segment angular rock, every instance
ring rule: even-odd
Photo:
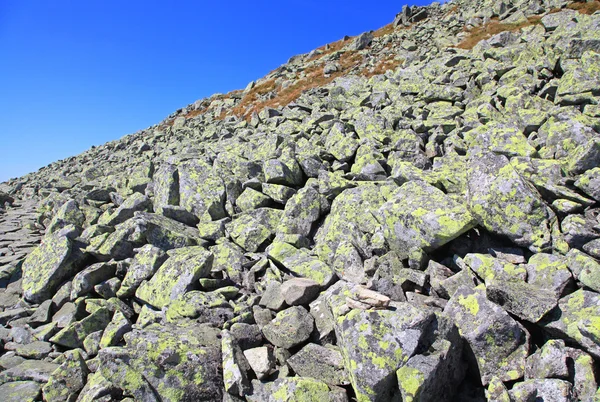
[[[537,191],[524,181],[511,166],[506,157],[489,153],[470,158],[468,172],[468,196],[469,208],[480,224],[490,232],[507,237],[517,245],[529,248],[533,251],[540,251],[549,246],[550,242],[549,220],[551,215]]]
[[[77,273],[73,279],[72,283],[71,300],[74,300],[83,295],[84,295],[93,290],[94,286],[114,276],[116,272],[117,264],[113,262],[109,262],[105,263],[100,263],[94,264]]]
[[[89,334],[105,328],[109,323],[111,319],[111,314],[107,308],[100,308],[85,318],[80,321],[75,322],[64,328],[51,338],[49,342],[69,348],[79,348],[83,347],[83,341]]]
[[[220,219],[226,216],[224,205],[226,194],[226,190],[223,180],[212,168],[209,164],[204,161],[198,160],[190,160],[179,165],[179,189],[180,205],[184,207],[195,215],[202,221],[207,221]]]
[[[151,278],[168,257],[164,251],[152,245],[148,244],[137,250],[136,254],[124,277],[116,296],[122,298],[132,296],[143,281]]]
[[[316,257],[312,256],[303,249],[298,249],[288,243],[278,242],[273,243],[268,252],[269,257],[282,266],[296,275],[316,281],[321,286],[327,286],[334,280],[335,275],[332,269]]]
[[[24,298],[33,303],[41,303],[50,298],[62,283],[62,281],[72,276],[78,269],[78,265],[82,258],[82,256],[78,249],[69,238],[57,234],[45,237],[40,246],[33,251],[25,260],[22,267],[23,273],[23,279],[22,284]]]
[[[89,370],[79,349],[65,353],[65,360],[58,369],[54,371],[50,377],[48,382],[43,388],[44,401],[53,402],[59,402],[73,400],[86,384]]]
[[[383,226],[385,238],[391,249],[401,254],[407,254],[410,249],[416,247],[421,248],[428,252],[436,249],[466,232],[475,226],[476,222],[465,206],[458,203],[436,188],[424,182],[416,182],[412,181],[405,184],[393,194],[390,200],[379,209],[380,222]]]
[[[242,396],[249,393],[250,389],[250,382],[247,375],[250,366],[247,361],[233,336],[227,331],[222,331],[221,336],[222,342],[221,346],[223,358],[222,364],[223,370],[223,375],[225,391],[231,394]]]
[[[38,400],[40,393],[41,385],[33,381],[13,381],[15,382],[10,382],[0,385],[0,399],[5,402],[32,402]]]
[[[563,339],[568,342],[579,346],[596,358],[600,358],[600,296],[596,293],[580,289],[569,295],[560,299],[558,306],[549,315],[544,321],[545,329],[552,334]]]
[[[161,266],[150,280],[142,284],[137,290],[135,294],[137,298],[157,308],[161,308],[167,305],[173,300],[187,291],[190,286],[200,278],[207,276],[211,269],[213,258],[212,254],[202,247],[197,246],[195,247],[186,247],[174,250],[170,252],[170,257]]]
[[[286,349],[288,349],[305,341],[309,338],[314,328],[314,319],[305,308],[298,306],[294,306],[279,312],[273,320],[261,329],[265,338],[274,345]]]
[[[161,215],[142,212],[137,212],[135,216],[145,227],[145,237],[149,243],[163,250],[167,250],[190,246],[203,245],[204,243],[200,238],[198,230],[179,222]]]
[[[337,389],[333,389],[323,382],[316,379],[299,377],[291,377],[289,378],[281,378],[269,383],[262,383],[256,380],[252,381],[253,389],[253,394],[246,397],[249,402],[262,402],[266,401],[271,402],[299,401],[342,402],[348,401],[347,396],[344,391]]]
[[[525,360],[529,351],[529,334],[521,325],[513,319],[499,306],[487,300],[484,287],[480,286],[474,289],[460,287],[450,300],[444,310],[444,315],[453,320],[459,329],[462,337],[467,341],[473,353],[481,378],[482,384],[487,385],[494,376],[503,381],[513,381],[523,377],[525,368]]]
[[[324,347],[313,343],[309,343],[297,353],[287,360],[287,362],[297,374],[303,377],[310,377],[335,385],[344,385],[349,383],[348,376],[344,366],[342,355],[339,351],[332,348]]]
[[[259,380],[261,380],[272,374],[275,367],[275,358],[272,347],[262,346],[245,350],[243,353],[247,361]]]
[[[114,226],[124,222],[133,217],[136,211],[145,211],[151,208],[152,204],[149,198],[142,194],[138,193],[134,193],[129,197],[110,215],[101,217],[98,221],[98,224],[108,226]]]
[[[300,305],[305,305],[311,302],[318,296],[320,289],[319,283],[313,280],[305,278],[294,278],[284,282],[281,286],[281,293],[287,304],[291,306]]]
[[[40,383],[47,383],[51,375],[59,366],[58,364],[50,363],[44,361],[26,360],[19,364],[0,373],[0,382],[4,383],[14,381],[34,381]]]
[[[286,204],[282,218],[278,230],[279,233],[288,234],[297,234],[303,236],[307,236],[310,234],[313,224],[318,220],[323,209],[321,196],[313,187],[304,187],[295,194]]]
[[[566,381],[558,379],[535,379],[516,384],[509,392],[510,395],[513,400],[536,400],[536,399],[560,402],[571,402],[575,401],[573,396],[572,385]]]
[[[127,348],[107,348],[100,351],[100,371],[104,377],[131,392],[137,399],[144,395],[164,401],[178,401],[185,400],[212,401],[223,397],[221,342],[218,338],[219,330],[205,326],[193,325],[189,327],[165,326],[153,324],[141,330],[135,330],[126,335]]]
[[[394,394],[395,376],[396,370],[405,363],[417,351],[426,328],[433,318],[432,314],[421,311],[405,303],[398,305],[397,311],[385,310],[353,310],[337,319],[335,329],[339,347],[344,359],[344,365],[350,377],[350,381],[356,393],[358,400],[372,401],[379,400],[385,401],[390,400]]]

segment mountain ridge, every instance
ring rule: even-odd
[[[298,55],[243,90],[214,95],[177,110],[160,123],[0,185],[0,340],[0,400],[157,401],[215,400],[232,401],[450,401],[595,400],[600,397],[600,124],[600,3],[557,0],[455,1],[423,7],[404,7],[387,26]]]

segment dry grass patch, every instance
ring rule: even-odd
[[[575,10],[582,14],[590,15],[595,13],[596,11],[600,11],[600,1],[597,0],[589,2],[575,2],[567,5],[568,10],[569,9]]]
[[[394,32],[395,28],[393,22],[373,32],[374,39],[375,38],[377,38],[385,36],[390,34]]]
[[[310,89],[324,86],[331,82],[336,78],[347,74],[362,61],[363,56],[356,52],[349,51],[343,53],[338,61],[340,67],[338,71],[327,76],[324,75],[324,65],[320,64],[311,66],[303,70],[304,76],[285,88],[273,81],[268,81],[252,89],[229,114],[223,114],[218,118],[222,119],[228,115],[234,115],[242,117],[248,121],[251,117],[252,113],[258,112],[267,107],[274,108],[287,105],[298,99],[302,93]],[[258,94],[263,95],[272,91],[275,91],[275,97],[258,102]]]
[[[394,70],[402,64],[403,60],[394,59],[395,55],[390,55],[389,57],[381,60],[375,65],[372,69],[366,68],[362,70],[361,75],[366,76],[364,77],[370,78],[376,75],[384,74],[389,70]]]
[[[317,54],[316,54],[311,57],[308,61],[321,59],[323,57],[341,50],[345,45],[347,45],[351,38],[350,37],[344,38],[335,42],[320,47],[316,49],[322,52]]]
[[[507,31],[515,32],[523,28],[534,25],[540,24],[541,16],[532,16],[534,17],[529,17],[527,21],[519,23],[502,23],[495,19],[494,19],[487,24],[482,26],[467,30],[468,34],[456,47],[462,49],[470,50],[481,41],[490,38],[499,33]]]

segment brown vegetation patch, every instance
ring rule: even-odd
[[[373,36],[376,38],[382,37],[390,34],[394,32],[395,28],[393,22],[373,32]]]
[[[336,52],[341,50],[348,42],[352,38],[348,37],[318,48],[316,49],[322,52],[314,55],[308,60],[315,60],[320,59],[325,56]]]
[[[284,88],[273,80],[268,81],[256,87],[244,96],[238,105],[232,109],[230,113],[222,113],[219,119],[223,119],[228,115],[234,115],[243,117],[248,121],[253,113],[260,111],[266,107],[275,108],[287,105],[298,99],[302,93],[310,89],[324,86],[331,82],[336,78],[347,74],[362,61],[363,55],[353,51],[347,51],[340,56],[338,63],[340,67],[338,71],[327,76],[324,75],[324,64],[316,64],[303,70],[304,76],[298,79],[290,85]],[[263,95],[272,91],[276,92],[274,98],[258,101],[258,95]]]
[[[600,11],[600,1],[596,0],[595,1],[585,2],[575,2],[568,5],[567,6],[568,9],[577,10],[579,13],[589,15],[593,14],[597,11]]]
[[[393,70],[400,66],[404,62],[401,60],[395,59],[395,55],[391,55],[379,61],[372,69],[366,68],[362,70],[361,75],[366,76],[364,77],[370,78],[376,75],[384,74],[389,70]]]
[[[529,17],[527,21],[519,23],[502,23],[495,19],[482,26],[467,30],[468,34],[463,40],[463,41],[456,46],[457,48],[470,50],[481,41],[489,38],[501,32],[510,31],[514,32],[526,27],[539,24],[541,19],[541,16],[532,16],[534,17]]]

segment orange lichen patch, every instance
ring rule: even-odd
[[[475,45],[481,41],[489,38],[501,32],[510,31],[514,32],[526,27],[539,24],[542,17],[538,16],[532,16],[534,17],[529,17],[527,21],[519,23],[502,23],[494,19],[488,23],[480,27],[476,27],[466,31],[470,34],[463,39],[464,40],[455,47],[465,49],[472,49]]]
[[[590,15],[596,12],[596,11],[600,11],[600,1],[597,0],[589,2],[575,2],[568,5],[567,6],[568,9],[576,10],[582,14]]]

